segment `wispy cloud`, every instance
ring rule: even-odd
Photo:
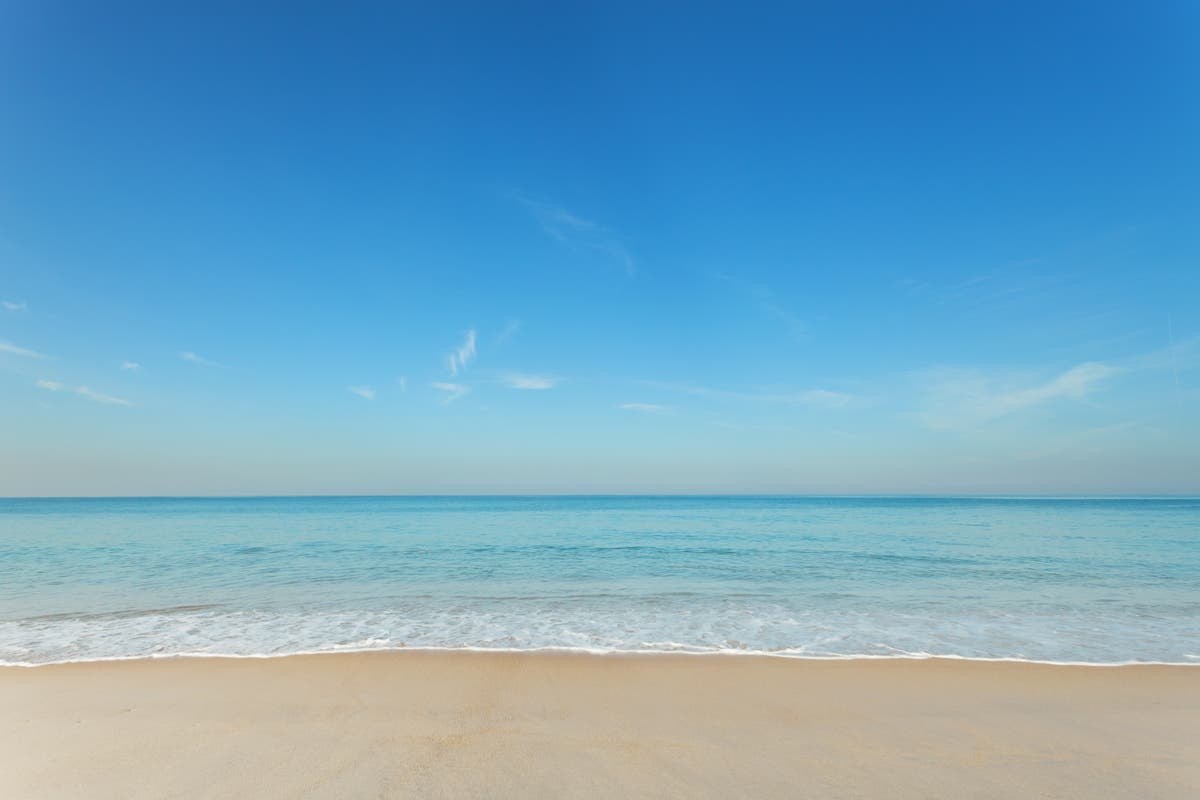
[[[557,205],[521,198],[546,233],[564,245],[572,248],[589,250],[603,255],[619,264],[630,277],[636,273],[636,262],[621,239],[609,228],[576,215]]]
[[[668,382],[652,381],[644,381],[644,385],[700,396],[731,400],[788,405],[820,406],[827,408],[842,408],[855,403],[862,403],[861,399],[852,394],[819,388],[788,392],[755,392],[728,390]]]
[[[98,403],[111,405],[132,406],[131,402],[123,398],[117,397],[93,390],[86,386],[80,386],[72,389],[57,381],[47,380],[37,380],[36,387],[55,392],[69,391]]]
[[[178,357],[187,362],[207,367],[224,368],[224,364],[204,358],[191,351],[179,351]]]
[[[121,363],[120,369],[124,371],[136,371],[140,370],[141,366],[138,362],[126,361]]]
[[[651,413],[670,413],[675,409],[671,406],[648,403],[634,402],[624,403],[620,404],[616,407],[623,410]]]
[[[508,388],[526,390],[545,390],[552,389],[559,383],[559,379],[548,376],[513,373],[509,373],[502,378],[504,383]]]
[[[797,393],[791,401],[799,404],[823,406],[829,408],[842,408],[852,403],[855,399],[853,395],[824,389],[813,389]]]
[[[514,319],[509,321],[495,338],[495,346],[498,347],[502,346],[510,340],[521,328],[523,324],[521,320]]]
[[[469,393],[471,391],[470,387],[460,384],[445,382],[434,382],[430,384],[433,388],[449,393],[442,401],[443,405],[450,403]]]
[[[407,390],[407,380],[406,376],[401,376],[397,378],[396,382],[399,388],[400,392],[405,393]]]
[[[472,329],[467,332],[462,344],[454,351],[447,356],[448,365],[451,376],[456,376],[467,367],[469,363],[476,356],[476,331]]]
[[[92,390],[86,386],[80,386],[75,391],[80,395],[99,403],[127,406],[133,405],[131,402],[125,399],[109,395],[96,391]]]
[[[376,391],[372,388],[368,386],[349,386],[348,389],[351,393],[368,400],[373,400],[376,395]]]
[[[1015,305],[1044,302],[1068,288],[1071,280],[1069,276],[1056,274],[1048,268],[1047,257],[1021,259],[974,273],[967,277],[945,282],[903,277],[895,282],[895,286],[916,301],[936,306],[951,307],[958,313],[975,314],[1002,311]]]
[[[1200,336],[1187,338],[1177,341],[1171,332],[1168,346],[1115,361],[1118,368],[1124,371],[1159,370],[1169,370],[1173,372],[1186,371],[1200,367]]]
[[[18,302],[14,301],[5,300],[0,302],[4,309],[11,312],[19,312],[26,311],[28,308],[27,303],[23,301]]]
[[[1021,409],[1045,403],[1060,398],[1081,398],[1092,392],[1101,381],[1118,371],[1102,362],[1087,362],[1074,367],[1045,383],[1037,386],[1002,393],[989,399],[985,407],[990,416],[997,416]]]
[[[957,370],[939,370],[925,374],[928,385],[925,392],[927,408],[922,416],[927,425],[936,428],[956,428],[986,422],[1062,400],[1080,400],[1097,391],[1106,380],[1121,370],[1102,362],[1086,362],[1071,368],[1046,381],[1024,386],[1001,382],[977,371]]]
[[[6,341],[0,341],[0,352],[8,353],[24,357],[33,358],[45,358],[44,354],[18,346]]]
[[[768,286],[717,272],[714,277],[718,280],[732,287],[739,293],[753,301],[767,317],[783,325],[792,339],[800,340],[806,337],[808,330],[807,325],[802,319],[785,308],[774,292]]]

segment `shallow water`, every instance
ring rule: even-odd
[[[397,647],[572,648],[596,650],[749,651],[808,657],[931,655],[1100,663],[1139,661],[1200,663],[1200,499],[1018,499],[742,497],[390,497],[380,498],[111,499],[0,499],[0,663],[28,663],[176,654],[255,655]]]

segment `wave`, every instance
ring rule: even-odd
[[[126,610],[107,614],[51,615],[0,621],[0,666],[191,656],[266,657],[314,653],[389,650],[467,650],[539,652],[738,654],[821,659],[874,658],[947,658],[1063,664],[1116,665],[1134,663],[1193,664],[1200,660],[1184,643],[1200,640],[1200,619],[1186,612],[1148,614],[1125,611],[1104,616],[1067,610],[1019,614],[983,609],[884,609],[860,610],[802,608],[730,598],[661,597],[639,603],[593,598],[591,602],[467,601],[409,601],[377,609],[235,610],[212,606],[184,606],[138,613]]]

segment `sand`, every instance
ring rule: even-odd
[[[1178,798],[1200,796],[1200,667],[1138,666],[1106,668],[928,660],[809,661],[746,656],[599,656],[547,654],[401,652],[304,656],[269,659],[175,659],[0,668],[0,798],[320,797],[715,797]]]

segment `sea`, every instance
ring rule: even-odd
[[[113,659],[210,655],[260,657],[300,653],[410,649],[545,650],[760,654],[799,658],[948,657],[1110,665],[1137,662],[1200,664],[1200,498],[1040,498],[709,496],[439,497],[0,499],[0,664],[17,665]]]

